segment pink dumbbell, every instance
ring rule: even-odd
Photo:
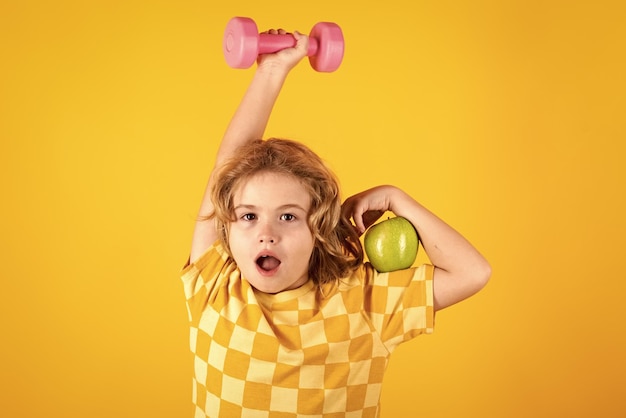
[[[234,17],[227,23],[223,41],[223,52],[228,65],[234,68],[249,68],[256,60],[259,54],[272,53],[287,48],[295,46],[296,42],[294,37],[288,34],[282,35],[275,35],[259,33],[256,24],[252,19],[244,17]],[[342,62],[344,51],[344,41],[342,32],[338,24],[327,22],[320,22],[315,25],[309,35],[309,43],[307,55],[311,65],[318,72],[331,72],[336,70]]]

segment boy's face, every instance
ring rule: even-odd
[[[256,289],[266,293],[275,293],[299,287],[308,281],[308,265],[314,246],[314,238],[308,226],[308,218],[311,202],[309,194],[299,181],[288,175],[269,172],[264,172],[256,175],[242,185],[234,194],[235,221],[230,224],[229,243],[231,252],[245,279]]]

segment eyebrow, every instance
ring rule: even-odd
[[[280,206],[275,209],[278,211],[290,210],[296,209],[306,213],[307,211],[301,206],[297,204],[286,204]],[[240,209],[249,210],[256,210],[258,207],[254,205],[246,204],[241,204],[234,207],[234,210],[242,210]]]

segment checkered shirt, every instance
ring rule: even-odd
[[[239,270],[220,245],[216,244],[194,263],[183,268],[182,277],[190,322],[190,348],[194,355],[193,400],[196,417],[343,417],[377,417],[381,413],[379,405],[383,375],[390,355],[397,345],[420,334],[433,332],[434,321],[432,276],[433,266],[427,265],[391,273],[377,273],[367,262],[350,277],[318,289],[311,280],[299,288],[271,295],[257,291],[241,278]]]

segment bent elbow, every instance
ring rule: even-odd
[[[479,266],[476,267],[474,281],[476,287],[476,291],[480,290],[486,286],[490,279],[492,274],[492,270],[491,266],[487,260],[483,259]]]

